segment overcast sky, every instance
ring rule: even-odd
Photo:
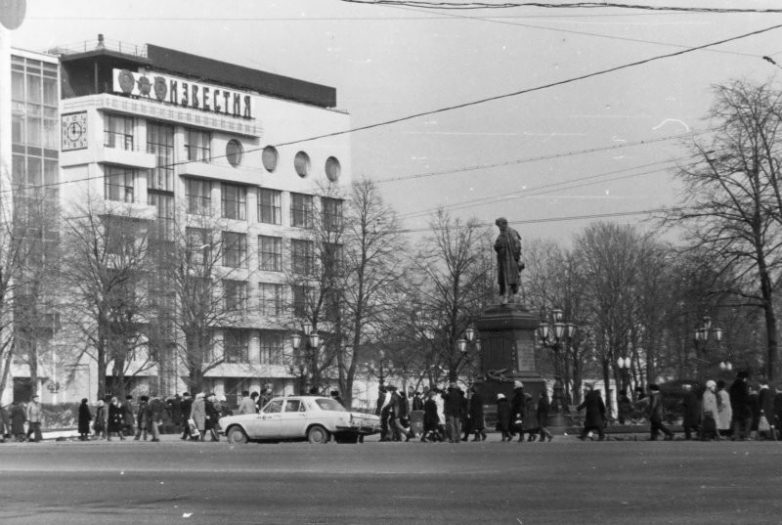
[[[711,86],[738,78],[778,82],[782,71],[761,58],[767,54],[782,63],[782,28],[710,48],[607,72],[602,71],[782,24],[782,13],[725,14],[617,9],[546,9],[529,7],[449,11],[401,7],[363,5],[333,0],[230,1],[182,0],[85,1],[28,0],[26,21],[12,35],[12,46],[35,51],[95,39],[100,32],[108,39],[138,44],[150,43],[336,87],[339,108],[348,111],[354,128],[430,112],[434,113],[352,134],[353,176],[373,178],[411,231],[425,229],[433,211],[441,205],[463,219],[474,217],[489,224],[502,214],[526,237],[568,241],[594,219],[561,220],[566,217],[628,214],[607,220],[636,224],[644,218],[640,211],[675,205],[679,194],[671,177],[673,162],[685,156],[686,135],[708,128],[704,118],[712,99]],[[782,7],[779,3],[743,0],[688,2],[673,0],[643,3],[661,5],[757,8]],[[454,109],[447,108],[494,97],[498,99]]]

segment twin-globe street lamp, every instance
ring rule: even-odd
[[[470,364],[470,382],[472,382],[474,378],[474,371],[472,365],[472,358],[467,357],[468,343],[472,345],[477,353],[480,353],[481,347],[480,339],[476,339],[476,333],[474,328],[470,325],[465,330],[464,337],[457,340],[457,348],[463,358],[468,359]]]
[[[538,336],[543,346],[549,348],[554,352],[555,378],[551,407],[553,426],[560,426],[565,424],[563,413],[568,411],[566,405],[569,397],[563,386],[563,364],[566,379],[569,379],[567,355],[561,360],[560,350],[571,342],[575,334],[576,328],[575,324],[563,321],[563,311],[555,308],[552,312],[552,323],[543,320],[538,327]]]
[[[694,337],[694,341],[697,357],[700,362],[704,360],[699,356],[705,352],[710,339],[713,336],[719,346],[722,339],[723,332],[721,328],[712,326],[711,316],[704,316],[701,325],[695,329]],[[732,364],[727,360],[722,360],[719,365],[720,369],[724,371],[728,371],[732,370]]]
[[[304,349],[308,350],[319,347],[320,341],[320,337],[317,331],[312,331],[312,325],[306,320],[302,325],[302,329],[306,344]],[[294,352],[298,354],[300,348],[302,343],[302,335],[295,331],[292,335],[292,345]],[[303,390],[304,377],[300,377],[300,390]],[[308,353],[307,352],[309,358],[309,351]],[[299,393],[304,393],[303,391]]]

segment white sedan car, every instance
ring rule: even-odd
[[[274,398],[266,404],[258,414],[247,414],[227,416],[220,419],[219,423],[230,443],[244,443],[251,441],[307,440],[312,443],[326,443],[333,437],[339,443],[355,443],[360,436],[378,433],[380,425],[378,416],[347,411],[339,402],[328,397],[316,396],[290,396]]]

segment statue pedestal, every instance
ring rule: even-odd
[[[481,345],[481,373],[484,381],[479,386],[485,405],[483,410],[487,416],[487,427],[493,429],[496,422],[496,404],[497,394],[502,393],[510,400],[513,394],[514,381],[522,381],[525,392],[531,394],[535,400],[546,387],[544,380],[537,370],[535,355],[535,338],[539,320],[525,306],[518,304],[493,305],[485,310],[475,324],[480,335]]]

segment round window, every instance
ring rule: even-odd
[[[239,141],[235,139],[231,139],[226,146],[226,157],[231,166],[236,167],[240,165],[242,161],[243,153],[243,149],[242,145]]]
[[[341,174],[341,166],[339,160],[331,155],[326,161],[325,168],[325,172],[327,177],[329,181],[333,182],[337,182]]]
[[[308,176],[310,171],[310,159],[307,153],[301,151],[296,154],[294,161],[295,170],[298,175],[303,178]]]
[[[262,152],[262,162],[265,169],[269,172],[274,172],[276,169],[278,161],[278,152],[276,148],[272,146],[266,146]]]

